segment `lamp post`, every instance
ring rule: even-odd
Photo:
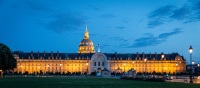
[[[161,55],[162,61],[162,75],[163,73],[163,68],[164,68],[163,64],[164,54]]]
[[[134,68],[134,64],[135,62],[133,60],[132,64],[133,62],[133,70]]]
[[[193,67],[192,62],[192,54],[193,50],[192,46],[189,47],[190,57],[190,62],[191,66],[190,71],[190,83],[193,83],[192,77],[193,75],[192,71]]]
[[[125,71],[125,67],[126,63],[124,63],[124,73]]]
[[[86,64],[87,68],[86,72],[87,72],[88,75],[88,61]]]
[[[178,63],[176,63],[176,71],[175,75],[176,73],[176,79],[177,77],[177,69]]]
[[[24,66],[20,66],[21,70],[21,74],[23,74],[23,72],[22,67]]]
[[[144,67],[145,71],[144,70],[145,74],[146,76],[146,59],[147,61],[146,57],[144,60],[145,64],[145,69]]]
[[[40,73],[40,67],[38,67],[39,71],[39,75]]]

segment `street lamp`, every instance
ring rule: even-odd
[[[176,79],[177,77],[177,69],[178,63],[176,63]]]
[[[163,66],[164,68],[163,63],[164,54],[161,55],[162,61],[162,74],[163,72]]]
[[[199,66],[200,66],[199,62],[198,65]]]
[[[144,67],[145,71],[145,76],[146,74],[146,59],[147,61],[146,57],[144,60],[145,64],[145,69]]]
[[[126,63],[124,63],[124,73],[125,71],[125,67]]]
[[[190,57],[190,62],[191,66],[190,71],[190,83],[193,83],[192,77],[193,75],[192,71],[193,67],[192,62],[192,54],[193,50],[192,46],[189,47]]]
[[[88,73],[88,63],[86,63],[87,69],[87,75]]]
[[[21,70],[22,75],[23,73],[22,67],[24,66],[20,66]]]

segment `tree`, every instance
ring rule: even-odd
[[[5,45],[1,43],[0,44],[0,69],[4,70],[2,71],[10,70],[14,70],[12,69],[16,68],[16,60],[12,54],[10,49],[8,49],[10,48]]]

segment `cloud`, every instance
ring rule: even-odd
[[[154,46],[164,42],[168,39],[167,38],[173,35],[175,35],[181,33],[182,31],[181,30],[183,29],[177,28],[176,28],[172,30],[172,32],[163,33],[157,36],[152,35],[154,34],[148,33],[144,35],[146,36],[137,39],[133,42],[135,43],[130,46],[127,47],[141,47]]]
[[[149,13],[148,18],[148,22],[147,26],[150,28],[153,28],[161,25],[171,21],[177,20],[182,22],[183,23],[187,23],[200,21],[200,0],[188,0],[183,6],[179,7],[174,6],[170,5],[168,5],[158,8],[155,10]]]
[[[114,27],[117,29],[125,29],[126,27],[121,26],[119,27]]]
[[[104,14],[100,16],[100,17],[108,19],[109,18],[113,18],[118,17],[113,14],[109,14],[111,13],[107,14]]]
[[[154,28],[152,27],[158,26],[162,24],[164,24],[164,22],[168,20],[168,16],[172,14],[173,14],[173,10],[175,7],[176,6],[168,5],[167,6],[161,7],[155,10],[150,13],[149,14],[148,19],[149,17],[148,27],[150,28]]]
[[[86,20],[84,16],[81,16],[81,15],[77,13],[78,14],[74,13],[71,13],[67,12],[69,13],[64,13],[58,14],[55,16],[55,20],[52,21],[47,24],[47,29],[54,31],[58,33],[62,33],[68,31],[75,31],[79,30],[79,27],[83,26],[85,24],[85,20]]]
[[[173,19],[182,20],[189,17],[190,13],[190,9],[186,6],[184,7],[182,7],[173,11],[173,13],[170,17]]]

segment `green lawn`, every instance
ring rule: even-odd
[[[57,77],[47,78],[34,78],[29,77],[25,78],[15,77],[17,78],[1,78],[0,81],[0,88],[200,88],[200,84],[192,84],[178,83],[160,82],[152,82],[140,81],[128,80],[116,79],[98,78],[61,78]]]

